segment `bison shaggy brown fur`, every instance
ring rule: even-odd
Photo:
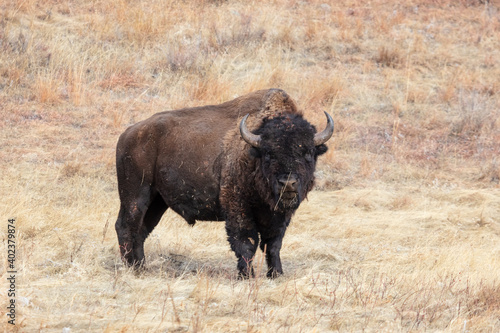
[[[333,133],[333,122],[327,113],[327,128],[320,133],[302,117],[294,101],[282,90],[272,89],[256,91],[219,105],[213,105],[161,112],[128,128],[119,138],[116,156],[118,187],[121,204],[118,218],[115,225],[122,257],[126,263],[138,267],[144,263],[144,241],[158,223],[167,208],[171,208],[191,225],[198,221],[210,221],[225,220],[228,240],[238,260],[239,277],[247,277],[253,274],[251,262],[259,245],[266,254],[269,278],[282,274],[280,251],[284,234],[292,216],[313,185],[315,167],[318,156],[326,152],[325,143]]]

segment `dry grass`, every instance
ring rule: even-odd
[[[242,1],[121,1],[63,2],[56,0],[32,1],[8,1],[0,6],[0,145],[2,202],[0,217],[17,219],[18,306],[16,327],[1,323],[5,331],[81,331],[130,332],[183,331],[204,332],[395,331],[495,332],[500,330],[500,245],[500,161],[500,85],[500,11],[495,1],[373,1],[368,4],[348,0],[337,2],[280,0],[247,4]],[[148,268],[139,274],[125,269],[120,261],[114,227],[118,206],[114,166],[114,147],[119,134],[131,124],[161,110],[221,102],[251,91],[271,87],[283,88],[295,98],[315,126],[324,127],[323,109],[335,118],[336,134],[318,168],[318,189],[298,211],[283,244],[284,277],[274,281],[265,280],[263,271],[250,281],[237,281],[234,255],[230,252],[222,223],[198,223],[193,229],[171,212],[167,214],[147,242]],[[4,273],[7,253],[3,235],[2,269]],[[265,262],[259,251],[257,263]]]

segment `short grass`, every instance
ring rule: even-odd
[[[7,219],[16,218],[17,326],[7,324],[4,305],[0,309],[4,331],[77,332],[241,332],[394,332],[496,332],[500,330],[500,160],[500,33],[499,7],[495,1],[347,1],[159,1],[108,1],[74,2],[26,0],[0,3],[0,178],[2,231],[2,280],[7,279]],[[271,87],[284,88],[299,104],[308,119],[318,127],[324,126],[323,109],[333,114],[336,129],[327,154],[319,161],[317,186],[295,216],[285,238],[282,253],[285,275],[271,282],[265,278],[262,254],[257,252],[257,278],[238,282],[235,259],[226,241],[223,223],[197,223],[193,228],[169,211],[146,243],[147,269],[137,274],[122,265],[113,228],[119,206],[114,169],[114,151],[117,138],[127,126],[163,110],[222,102],[251,91]],[[1,298],[7,300],[7,288],[2,287]]]

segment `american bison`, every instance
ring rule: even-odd
[[[228,241],[238,260],[239,277],[248,277],[254,274],[251,263],[258,246],[265,252],[268,266],[267,276],[272,278],[282,274],[280,251],[284,235],[292,216],[313,185],[317,157],[327,151],[325,143],[333,134],[333,120],[325,111],[327,122],[326,129],[317,134],[315,127],[305,120],[294,102],[283,90],[272,89],[256,91],[219,105],[213,105],[161,112],[128,128],[119,138],[116,158],[118,185],[121,204],[118,218],[115,225],[122,257],[127,264],[137,267],[144,263],[144,241],[158,223],[167,208],[171,208],[193,226],[197,221],[210,221],[225,220]]]

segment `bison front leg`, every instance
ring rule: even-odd
[[[238,276],[240,279],[245,278],[254,277],[254,273],[252,263],[255,253],[258,247],[259,237],[257,232],[254,228],[249,230],[229,227],[226,224],[226,229],[228,236],[228,241],[238,260],[237,266],[238,270]]]
[[[262,251],[266,253],[266,261],[268,266],[267,277],[270,278],[275,278],[283,274],[282,266],[280,256],[280,252],[282,244],[282,240],[284,235],[284,233],[277,236],[268,239],[262,238],[261,247]]]

